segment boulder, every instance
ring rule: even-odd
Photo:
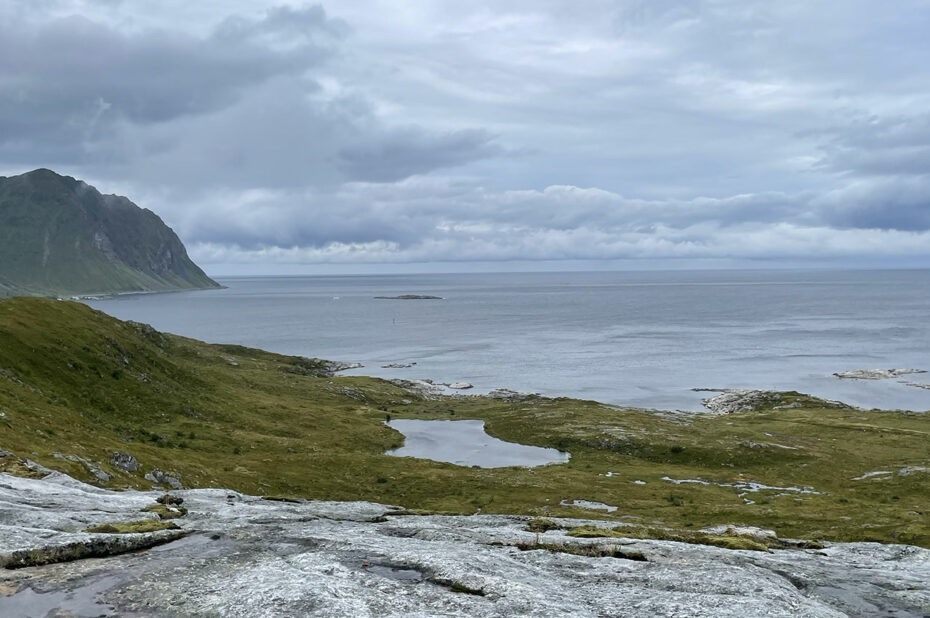
[[[114,452],[111,456],[109,462],[115,467],[130,473],[136,472],[140,467],[139,463],[133,455],[122,452]]]
[[[144,475],[144,478],[154,483],[162,485],[167,485],[176,490],[179,490],[183,488],[179,476],[174,476],[166,473],[157,468]]]
[[[83,457],[75,455],[64,455],[58,452],[53,453],[53,457],[70,461],[77,463],[81,463],[85,468],[99,480],[103,482],[107,482],[114,476],[104,471],[94,462]]]

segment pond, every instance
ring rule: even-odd
[[[422,458],[465,466],[475,466],[485,468],[516,466],[533,467],[570,461],[570,454],[551,448],[545,448],[502,441],[487,434],[484,429],[484,420],[416,420],[400,419],[391,421],[386,424],[405,435],[405,446],[385,453],[393,456]]]

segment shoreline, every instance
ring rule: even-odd
[[[501,387],[655,409],[703,410],[691,387],[801,391],[867,408],[930,409],[930,391],[895,384],[839,382],[831,373],[858,367],[920,366],[927,363],[912,343],[926,338],[927,327],[914,323],[907,311],[870,309],[879,296],[912,304],[924,286],[923,274],[876,275],[870,271],[800,276],[789,274],[762,275],[738,272],[663,275],[619,273],[561,276],[520,277],[465,275],[461,277],[260,277],[220,280],[236,289],[213,294],[86,301],[120,318],[150,323],[160,330],[215,342],[235,343],[283,353],[358,361],[373,368],[352,373],[387,378],[430,378],[437,382],[469,382],[477,393]],[[794,319],[774,309],[764,309],[750,322],[741,299],[760,295],[775,301],[789,294],[815,299],[820,284],[835,286],[858,305],[842,323],[811,329],[840,303],[817,304]],[[415,292],[446,297],[434,303],[406,303],[371,300],[381,294],[392,296]],[[620,320],[599,308],[626,298],[639,299]],[[852,283],[874,279],[883,291],[870,292]],[[393,371],[380,365],[419,362],[418,368]],[[680,309],[657,302],[664,298],[691,300]],[[783,290],[785,282],[803,280],[811,284]],[[705,326],[708,311],[719,309],[719,319]],[[759,282],[758,291],[728,284]],[[703,290],[677,283],[719,285]],[[851,343],[851,335],[871,343],[866,347]],[[890,290],[888,281],[912,283]],[[482,307],[496,307],[491,316]],[[691,317],[688,305],[700,312]]]
[[[647,411],[586,400],[498,391],[487,395],[425,396],[384,379],[333,375],[345,365],[232,345],[209,344],[115,319],[81,304],[22,298],[3,302],[0,308],[0,447],[0,470],[28,470],[17,458],[24,458],[103,487],[220,487],[256,495],[333,500],[368,500],[434,512],[522,514],[560,517],[591,505],[617,506],[616,512],[599,511],[595,517],[618,521],[634,517],[679,529],[740,522],[762,524],[788,537],[844,541],[870,539],[930,545],[930,538],[916,513],[925,512],[927,414],[864,410],[791,392],[749,391],[729,392],[728,408],[695,414]],[[405,445],[404,435],[383,422],[397,419],[424,421],[480,420],[487,435],[506,443],[552,449],[571,455],[566,462],[528,469],[518,466],[487,469],[386,454]]]

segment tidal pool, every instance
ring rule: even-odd
[[[516,466],[532,467],[555,463],[566,463],[570,458],[570,454],[556,449],[531,446],[503,441],[488,435],[484,430],[484,420],[413,420],[401,419],[388,422],[389,426],[405,435],[405,446],[385,453],[394,456],[423,458],[465,466],[475,466],[485,468]]]

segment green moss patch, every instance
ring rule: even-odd
[[[112,556],[146,549],[182,538],[185,534],[182,530],[158,535],[136,536],[131,537],[113,536],[94,537],[87,541],[82,541],[63,545],[16,551],[9,554],[0,554],[0,567],[10,569],[39,566],[84,559]]]
[[[29,467],[24,459],[7,455],[7,456],[0,458],[0,473],[3,473],[24,478],[28,478],[39,479],[45,477],[47,473],[41,472]]]
[[[642,552],[625,550],[619,547],[610,545],[586,545],[563,543],[553,543],[524,542],[513,545],[523,551],[540,550],[589,557],[604,557],[617,558],[638,561],[647,561],[646,557]]]
[[[479,596],[485,596],[485,592],[483,589],[473,588],[458,582],[453,582],[449,587],[452,592],[474,595]]]
[[[173,522],[150,519],[112,523],[91,526],[85,529],[85,532],[92,533],[118,534],[143,533],[154,532],[164,530],[179,530],[179,526]]]
[[[291,503],[298,504],[302,502],[301,498],[297,498],[289,496],[267,495],[260,497],[264,500],[278,502]]]
[[[560,529],[563,527],[549,519],[543,518],[535,518],[527,522],[526,530],[530,532],[539,533],[543,533],[552,530]]]

